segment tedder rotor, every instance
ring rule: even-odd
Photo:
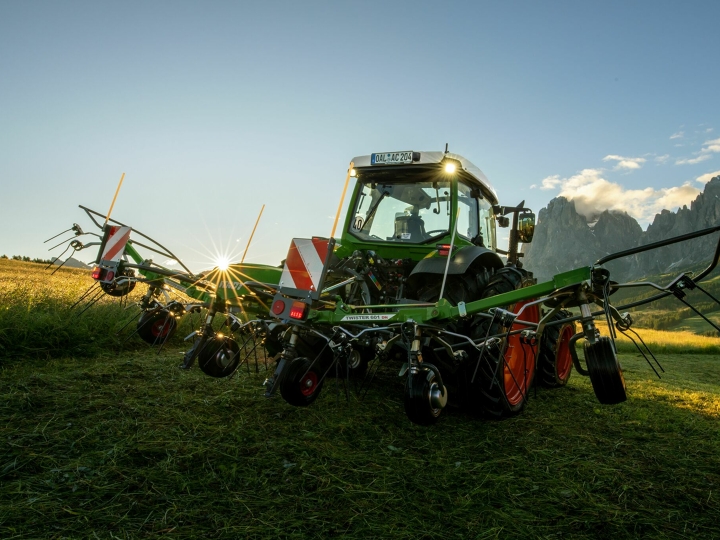
[[[485,417],[499,418],[518,413],[526,405],[532,384],[554,387],[565,386],[573,369],[590,378],[597,399],[605,405],[626,401],[626,388],[615,345],[616,332],[631,332],[632,317],[622,311],[672,295],[684,302],[685,291],[695,289],[705,292],[699,284],[715,267],[720,257],[720,241],[708,266],[697,275],[682,273],[665,287],[648,282],[619,284],[611,280],[606,262],[720,231],[719,226],[610,255],[591,265],[556,274],[551,281],[539,283],[523,265],[520,244],[532,241],[536,216],[521,203],[512,207],[500,206],[496,193],[480,169],[446,148],[445,152],[387,152],[355,157],[348,170],[345,185],[355,180],[340,238],[328,237],[294,238],[282,267],[243,263],[201,274],[164,268],[138,254],[139,247],[178,260],[170,251],[140,232],[81,206],[101,230],[100,241],[85,245],[74,239],[76,249],[100,245],[93,276],[106,294],[121,296],[129,293],[138,281],[148,285],[135,332],[148,343],[163,344],[183,314],[205,308],[205,322],[192,334],[193,346],[185,353],[182,367],[189,368],[196,360],[206,374],[219,378],[232,374],[247,355],[248,343],[263,345],[275,362],[274,374],[266,380],[266,396],[279,395],[292,406],[307,406],[316,400],[328,376],[372,379],[380,362],[397,360],[404,387],[405,412],[417,424],[432,424],[450,402]],[[613,306],[609,296],[623,287],[643,287],[658,289],[652,297],[622,306]],[[178,289],[196,301],[188,303],[161,300],[168,287]],[[497,249],[496,227],[510,227],[508,250]],[[212,323],[217,314],[225,315],[229,335],[216,331]],[[608,336],[601,335],[594,321],[599,318],[607,322]],[[584,366],[575,350],[577,341],[583,340]],[[143,238],[149,245],[130,238],[130,233]],[[106,218],[103,226],[95,218]]]

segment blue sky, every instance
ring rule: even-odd
[[[202,2],[4,2],[0,3],[0,253],[48,257],[43,240],[75,223],[88,224],[78,204],[106,212],[121,173],[127,174],[112,216],[160,240],[196,270],[210,266],[213,252],[229,250],[239,259],[262,203],[268,205],[246,260],[276,264],[284,257],[290,238],[329,234],[349,161],[353,156],[391,150],[443,150],[445,143],[480,167],[495,186],[503,204],[525,203],[537,211],[560,193],[573,197],[587,214],[607,208],[628,211],[645,225],[661,207],[674,208],[693,199],[713,173],[720,174],[720,70],[717,42],[720,2]],[[89,249],[78,258],[94,258]]]

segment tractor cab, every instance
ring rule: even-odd
[[[356,179],[356,185],[351,199],[341,243],[341,253],[371,248],[386,257],[409,257],[417,261],[452,242],[454,246],[481,246],[494,251],[496,247],[495,223],[493,207],[497,205],[497,196],[480,169],[461,156],[442,152],[417,152],[407,151],[373,154],[354,158],[350,175]]]

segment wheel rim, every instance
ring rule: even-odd
[[[169,333],[171,329],[172,323],[171,319],[168,318],[158,319],[159,320],[154,321],[151,327],[151,332],[154,337],[158,338],[162,338],[166,337]]]
[[[511,406],[516,406],[524,401],[535,371],[535,363],[536,347],[529,345],[523,345],[519,334],[512,334],[507,340],[507,346],[504,356],[503,380],[506,399]],[[539,309],[536,305],[526,307],[522,315],[523,320],[535,323],[539,322]],[[521,330],[529,327],[523,324],[512,324],[511,331]],[[518,302],[512,312],[517,313],[527,302]]]
[[[561,330],[557,345],[556,362],[557,376],[559,380],[564,381],[568,379],[572,368],[572,357],[570,349],[569,342],[575,333],[573,325],[564,325]]]
[[[318,379],[317,374],[313,371],[309,371],[300,379],[300,391],[303,396],[308,397],[312,395],[317,388],[318,383]]]

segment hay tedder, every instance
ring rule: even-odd
[[[91,302],[100,294],[124,297],[140,282],[149,286],[139,303],[141,312],[134,333],[150,344],[162,345],[176,329],[179,317],[192,312],[204,313],[181,366],[187,369],[197,362],[203,372],[213,377],[229,377],[261,346],[274,361],[274,373],[264,382],[267,397],[279,394],[291,405],[308,406],[319,396],[327,377],[371,382],[382,362],[396,360],[404,383],[404,409],[412,422],[432,424],[448,404],[456,404],[484,417],[499,418],[520,412],[526,404],[532,384],[560,388],[568,382],[573,366],[580,375],[589,376],[598,401],[612,405],[626,400],[626,387],[614,344],[616,332],[633,332],[631,315],[621,311],[673,295],[687,305],[686,290],[700,290],[712,298],[698,283],[716,267],[720,254],[720,241],[708,266],[697,275],[682,272],[667,287],[648,282],[615,283],[604,265],[612,260],[718,232],[719,226],[610,255],[591,265],[555,275],[551,281],[540,283],[523,266],[519,244],[532,241],[536,216],[521,203],[513,207],[500,206],[496,194],[482,172],[465,158],[447,151],[443,152],[390,152],[358,157],[351,162],[344,185],[356,179],[340,239],[334,239],[338,216],[330,237],[294,238],[282,267],[241,263],[195,275],[167,249],[139,231],[92,210],[81,206],[100,231],[97,241],[83,245],[76,237],[86,234],[75,224],[69,246],[76,250],[99,245],[93,276],[102,292],[87,293]],[[658,290],[652,296],[623,306],[612,306],[609,296],[624,287],[648,287]],[[142,249],[179,262],[183,270],[169,269],[141,256]],[[510,227],[508,251],[497,249],[496,226]],[[182,291],[192,302],[170,300],[170,289]],[[607,323],[608,335],[602,337],[594,321],[599,317]],[[577,341],[583,340],[584,363],[575,351]],[[650,350],[638,347],[653,368]],[[222,332],[215,318],[224,316]]]

